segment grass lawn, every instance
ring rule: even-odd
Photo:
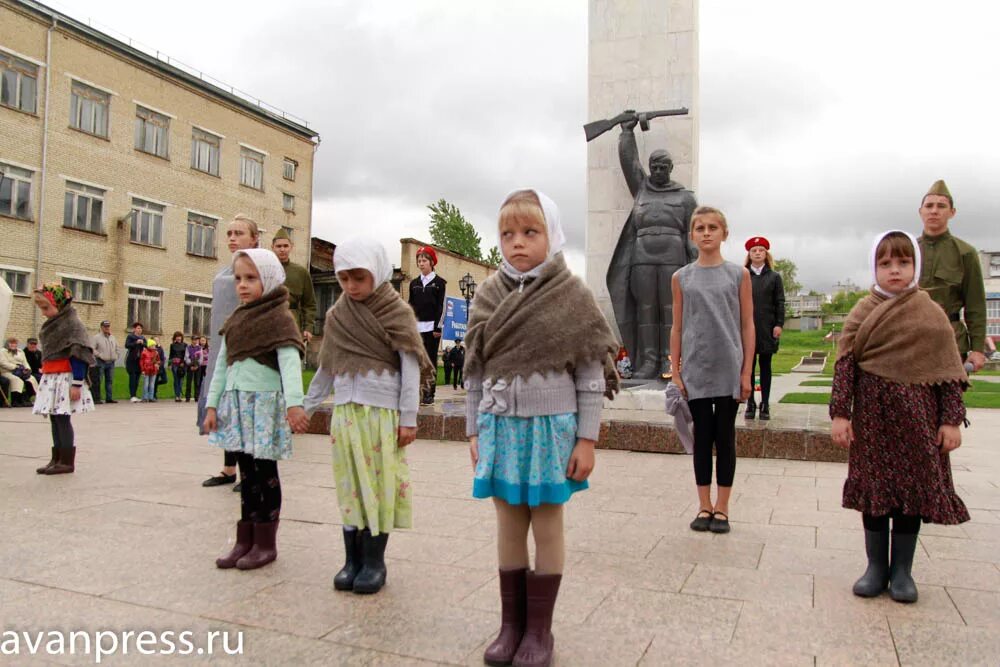
[[[809,380],[798,383],[800,387],[827,387],[832,386],[832,378],[831,379],[827,379]]]
[[[1000,383],[993,383],[981,382],[973,385],[964,395],[964,401],[967,408],[977,408],[1000,409]],[[823,405],[829,404],[830,393],[824,392],[791,392],[782,397],[780,403]]]
[[[781,336],[779,349],[772,359],[772,373],[777,374],[783,374],[787,373],[800,362],[802,357],[808,355],[814,351],[824,351],[829,354],[823,375],[832,375],[834,347],[830,342],[822,339],[828,333],[827,329],[814,331],[784,331]]]

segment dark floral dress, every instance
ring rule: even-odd
[[[883,516],[899,510],[904,514],[922,517],[926,523],[957,524],[970,520],[970,516],[963,502],[955,492],[948,454],[942,454],[936,444],[937,432],[940,424],[961,425],[965,417],[962,383],[952,382],[934,386],[897,383],[861,370],[851,353],[836,362],[829,416],[851,419],[855,439],[850,448],[848,475],[843,492],[843,507],[860,511],[873,516]]]

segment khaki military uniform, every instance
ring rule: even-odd
[[[985,289],[979,257],[974,247],[946,232],[934,238],[923,233],[918,240],[922,255],[922,267],[919,286],[928,292],[932,299],[943,307],[952,324],[960,352],[964,355],[971,350],[982,352],[985,348],[985,340],[987,315]]]
[[[283,263],[286,276],[285,285],[289,292],[289,307],[296,322],[302,332],[308,331],[312,332],[313,325],[315,320],[317,307],[314,290],[308,270],[304,267],[292,262]]]

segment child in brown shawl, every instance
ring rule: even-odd
[[[486,280],[473,299],[466,344],[467,429],[474,472],[473,496],[493,499],[497,515],[499,576],[502,611],[501,633],[484,653],[486,664],[548,665],[553,655],[552,615],[562,577],[565,555],[562,506],[573,493],[586,489],[593,466],[604,393],[610,395],[619,387],[612,357],[620,348],[593,296],[580,279],[571,274],[560,251],[565,242],[555,202],[536,190],[518,190],[507,197],[501,207],[498,224],[503,261],[500,271]],[[530,528],[536,543],[536,567],[530,571],[527,539]]]
[[[94,402],[85,380],[89,367],[95,364],[90,337],[72,305],[73,293],[62,284],[45,284],[34,292],[35,303],[47,319],[40,331],[42,350],[42,376],[32,413],[49,417],[53,441],[50,462],[35,471],[40,474],[53,475],[74,472],[76,451],[71,415],[94,411]]]
[[[433,382],[434,370],[420,337],[413,310],[402,300],[390,282],[393,268],[381,243],[372,239],[351,239],[337,246],[334,263],[343,293],[327,314],[320,356],[320,366],[311,383],[306,400],[306,411],[311,413],[334,391],[331,431],[334,472],[346,554],[345,565],[334,578],[334,588],[365,595],[378,592],[386,581],[385,551],[390,530],[410,527],[412,523],[412,493],[405,449],[415,438],[419,391]]]
[[[241,480],[241,519],[237,524],[237,540],[229,553],[215,561],[218,568],[256,569],[273,561],[277,557],[276,540],[282,497],[277,461],[290,458],[292,451],[291,432],[306,432],[308,420],[303,409],[302,382],[300,355],[304,349],[299,329],[289,309],[284,270],[273,251],[261,249],[246,249],[235,252],[232,264],[237,296],[241,303],[226,320],[220,332],[222,339],[207,395],[203,426],[209,434],[209,443],[236,454]]]
[[[857,596],[874,597],[889,588],[891,597],[898,602],[916,602],[918,591],[910,574],[921,521],[953,525],[970,520],[969,513],[954,489],[948,453],[961,445],[960,427],[966,414],[961,395],[968,382],[947,314],[917,287],[921,259],[918,243],[904,231],[889,231],[876,238],[869,262],[874,275],[873,291],[853,308],[844,326],[836,362],[830,411],[833,421],[832,438],[838,445],[850,448],[848,475],[843,492],[843,506],[863,512],[868,568],[852,589]],[[892,517],[891,560],[889,523]]]

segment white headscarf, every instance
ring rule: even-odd
[[[910,241],[912,245],[914,253],[914,276],[911,282],[907,285],[907,289],[912,288],[918,285],[921,273],[922,259],[919,245],[915,237],[906,231],[900,230],[887,230],[876,237],[873,243],[870,253],[869,266],[872,273],[872,279],[873,289],[883,296],[891,298],[897,295],[889,292],[878,285],[877,274],[877,263],[878,259],[876,255],[878,247],[882,240],[890,233],[900,233],[905,235]]]
[[[364,269],[370,272],[374,279],[373,289],[377,289],[381,284],[390,280],[393,272],[392,265],[383,245],[378,241],[365,237],[354,237],[337,245],[334,254],[334,263],[336,272],[355,269]]]
[[[537,197],[541,205],[549,244],[545,261],[527,272],[521,272],[510,264],[506,257],[502,257],[501,268],[504,273],[516,279],[523,277],[530,278],[536,277],[551,258],[561,251],[565,245],[566,238],[561,225],[559,210],[554,201],[539,190],[532,188],[519,188],[507,194],[503,200],[500,209],[505,205],[512,196],[518,192],[527,191],[533,192]]]
[[[233,255],[232,264],[234,271],[236,260],[242,256],[246,256],[256,267],[263,286],[263,296],[284,285],[286,278],[285,271],[275,253],[267,249],[253,248],[236,251]]]

